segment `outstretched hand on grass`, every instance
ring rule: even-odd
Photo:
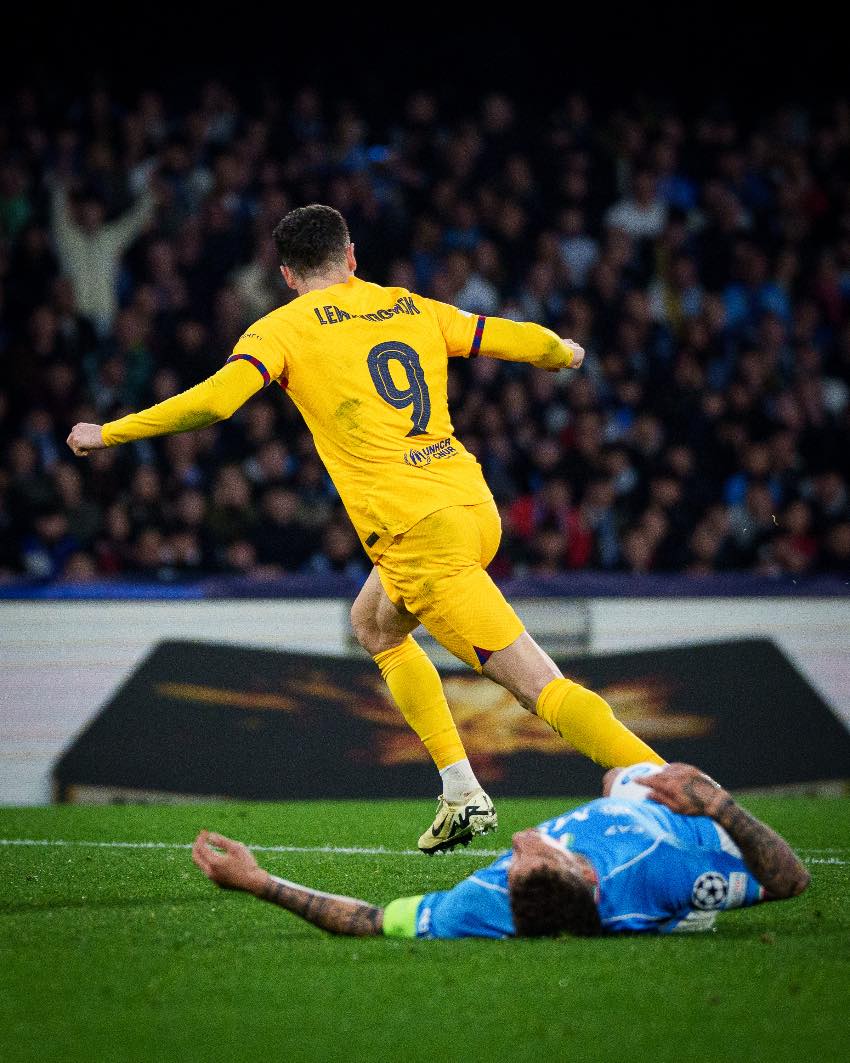
[[[260,868],[254,856],[244,844],[215,833],[204,830],[197,836],[192,849],[192,858],[197,867],[214,883],[225,889],[232,889],[255,893],[262,889],[268,877],[267,872]]]

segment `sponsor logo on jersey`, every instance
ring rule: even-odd
[[[450,457],[458,453],[450,438],[446,438],[421,449],[410,449],[404,456],[404,463],[415,468],[427,466],[433,461]]]

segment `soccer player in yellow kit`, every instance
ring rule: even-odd
[[[605,768],[665,762],[615,718],[609,705],[598,695],[565,678],[551,659],[539,648],[485,570],[500,544],[500,517],[478,462],[454,436],[447,403],[448,358],[485,355],[553,371],[582,364],[583,348],[539,325],[471,315],[400,288],[383,287],[357,279],[355,254],[344,218],[331,207],[316,204],[291,211],[274,230],[284,280],[299,296],[255,323],[241,336],[225,366],[202,383],[147,410],[103,425],[77,424],[67,440],[75,455],[147,437],[201,428],[229,417],[261,388],[275,384],[286,390],[302,415],[374,568],[351,609],[352,625],[359,643],[373,656],[398,707],[427,748],[443,780],[434,824],[420,837],[419,848],[427,854],[447,850],[497,826],[496,812],[469,764],[434,665],[410,635],[420,623],[456,657],[503,686],[581,752]]]

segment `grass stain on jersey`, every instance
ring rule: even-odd
[[[334,416],[338,423],[348,432],[354,432],[360,429],[361,426],[359,418],[360,409],[362,402],[358,399],[350,398],[341,402],[334,412]]]

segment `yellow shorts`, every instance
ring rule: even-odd
[[[491,654],[511,644],[524,630],[523,624],[485,570],[497,551],[501,535],[501,522],[495,502],[490,501],[472,506],[453,506],[432,513],[402,535],[395,538],[377,562],[378,573],[386,593],[395,605],[404,605],[446,649],[479,672]]]

